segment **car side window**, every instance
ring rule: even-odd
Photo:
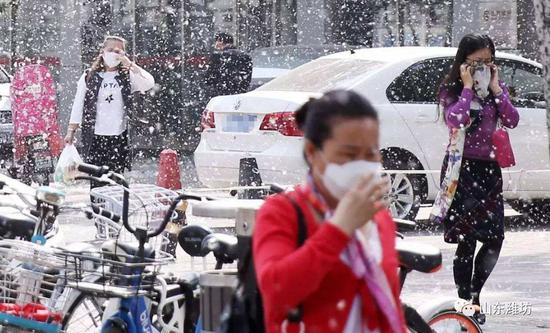
[[[449,72],[453,59],[451,58],[435,58],[419,62],[411,66],[404,71],[391,83],[386,92],[388,100],[393,103],[431,103],[435,104],[437,100],[436,95],[438,88],[444,77]]]
[[[532,65],[516,61],[497,59],[496,63],[499,67],[500,71],[500,78],[506,85],[509,91],[510,97],[513,104],[518,107],[541,108],[545,108],[546,106],[544,95],[544,80],[542,76],[542,70]]]

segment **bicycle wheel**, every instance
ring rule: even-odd
[[[80,294],[67,312],[62,323],[62,331],[66,333],[89,332],[95,332],[102,326],[102,318],[104,310],[104,305],[107,300],[104,298],[100,298],[87,294]]]
[[[430,319],[428,323],[433,330],[438,333],[459,333],[463,332],[474,333],[481,333],[482,331],[479,325],[474,319],[463,314],[455,311],[444,311],[437,314]]]

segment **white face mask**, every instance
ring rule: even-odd
[[[474,68],[476,69],[473,75],[474,85],[474,89],[477,95],[482,98],[486,98],[489,94],[489,85],[491,78],[491,68],[485,64]]]
[[[111,68],[117,67],[120,63],[121,62],[119,58],[121,55],[117,53],[113,52],[104,52],[102,56],[104,61],[106,65],[107,66]]]
[[[322,176],[323,184],[333,197],[339,200],[343,198],[346,193],[354,186],[355,186],[362,176],[371,173],[375,174],[375,178],[380,178],[380,170],[382,170],[382,164],[379,162],[374,162],[363,160],[357,160],[342,164],[328,163]]]

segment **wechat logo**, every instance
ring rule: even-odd
[[[460,299],[455,302],[454,307],[456,311],[462,313],[467,316],[472,316],[475,314],[476,310],[476,306],[465,300],[461,299]]]

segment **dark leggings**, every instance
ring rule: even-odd
[[[475,267],[474,264],[474,258],[477,240],[468,237],[459,241],[454,260],[454,264],[453,268],[455,283],[457,287],[459,297],[466,300],[471,300],[475,304],[480,305],[479,300],[479,295],[483,286],[493,270],[498,260],[502,246],[503,240],[493,240],[484,242],[478,253],[475,257]]]
[[[87,160],[85,162],[99,166],[108,166],[111,171],[122,174],[125,169],[126,160],[128,155],[128,140],[126,132],[125,132],[117,136],[108,136],[94,135]],[[95,181],[90,181],[90,190],[104,185]],[[93,203],[97,203],[94,197],[90,193],[90,201]]]
[[[90,149],[88,158],[86,162],[92,164],[99,166],[108,166],[110,170],[121,174],[124,172],[126,160],[128,155],[128,147],[127,149],[128,139],[125,132],[117,136],[108,136],[94,135]],[[102,186],[101,184],[94,181],[92,181],[90,185],[91,189]]]

